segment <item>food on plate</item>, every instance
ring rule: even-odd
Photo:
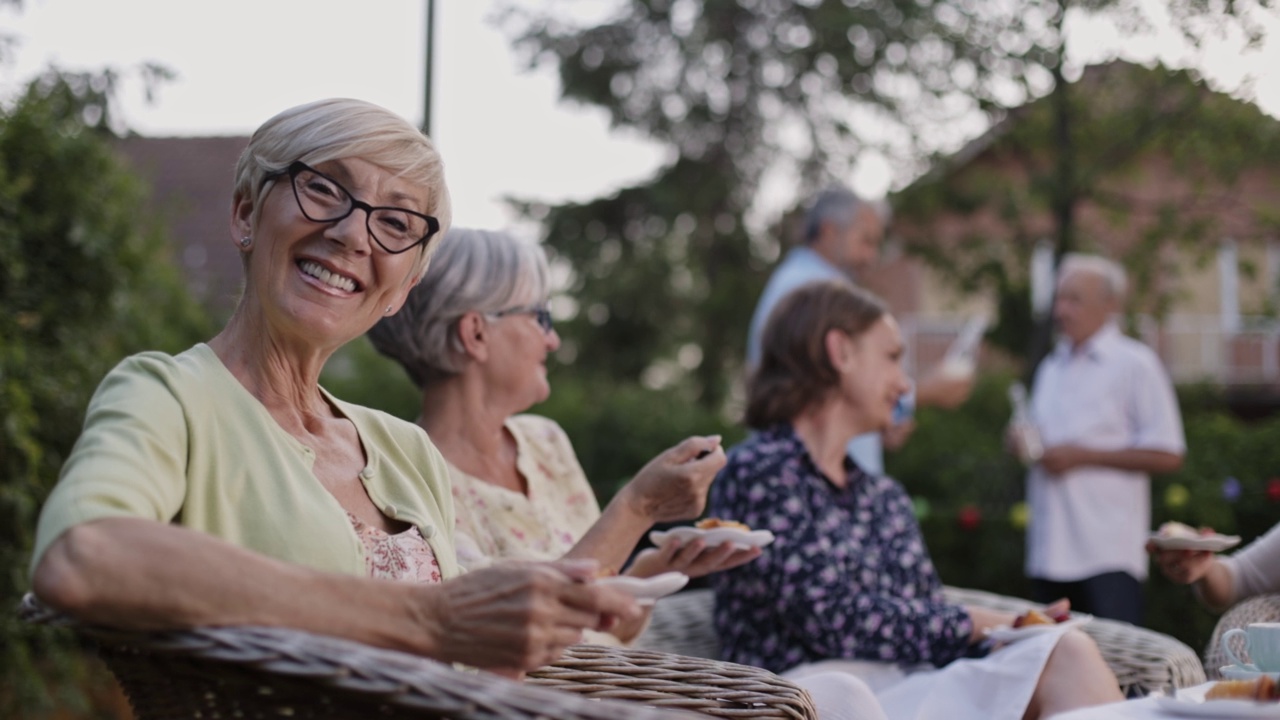
[[[740,530],[746,532],[750,532],[751,528],[743,523],[715,518],[706,518],[699,521],[694,525],[699,529],[708,530],[719,528],[728,528]]]
[[[1015,618],[1012,625],[1013,628],[1019,628],[1037,625],[1050,625],[1060,623],[1069,620],[1070,616],[1068,612],[1064,611],[1054,614],[1050,614],[1049,612],[1035,609],[1030,609]]]
[[[1269,675],[1263,675],[1255,679],[1247,680],[1226,680],[1217,682],[1205,695],[1205,700],[1220,700],[1224,699],[1249,700],[1272,702],[1280,701],[1280,686]]]
[[[1160,537],[1169,538],[1177,538],[1192,539],[1214,534],[1212,528],[1202,528],[1198,529],[1177,521],[1167,521],[1160,526],[1157,533]]]
[[[1023,613],[1014,619],[1012,627],[1018,628],[1036,625],[1048,625],[1053,624],[1056,622],[1041,611],[1035,609],[1031,609]]]

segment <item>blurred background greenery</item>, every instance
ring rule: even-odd
[[[552,366],[553,397],[535,410],[563,424],[603,502],[655,453],[694,433],[720,433],[729,445],[746,435],[737,422],[745,327],[759,290],[784,244],[783,219],[767,227],[752,215],[758,189],[781,162],[807,191],[847,174],[861,152],[885,149],[861,134],[850,106],[828,101],[837,96],[928,139],[919,115],[961,97],[994,124],[1031,97],[1049,97],[1054,111],[1026,126],[1038,134],[1026,143],[1050,154],[1044,172],[1018,188],[1027,205],[1002,205],[1018,216],[1051,207],[1056,252],[1074,247],[1073,207],[1090,195],[1095,151],[1063,75],[1065,0],[1033,0],[1012,4],[903,0],[856,3],[701,3],[628,1],[612,24],[582,28],[536,13],[511,16],[514,40],[530,64],[557,64],[565,98],[607,110],[614,123],[671,147],[673,161],[653,177],[606,198],[551,207],[515,202],[542,227],[550,254],[569,280],[556,306],[565,343]],[[50,72],[0,109],[0,604],[11,609],[28,586],[26,571],[37,512],[77,434],[85,406],[98,381],[122,356],[148,348],[176,352],[212,335],[217,321],[190,299],[171,256],[173,246],[164,227],[141,214],[146,188],[116,159],[110,98],[115,75]],[[1005,389],[1031,362],[986,374],[969,402],[951,413],[921,411],[912,441],[888,459],[889,471],[911,491],[932,553],[945,583],[1025,596],[1022,572],[1023,470],[1000,447],[1009,411]],[[1280,516],[1280,419],[1245,422],[1230,415],[1220,389],[1190,386],[1180,390],[1189,450],[1184,468],[1153,483],[1155,525],[1169,518],[1256,538]],[[8,610],[0,613],[0,717],[115,717],[121,712],[102,672],[65,633],[23,627]],[[322,382],[338,396],[413,419],[419,397],[400,370],[360,339],[333,357]],[[992,265],[970,269],[951,256],[926,259],[957,270],[956,283],[970,293],[995,284],[1002,310],[999,344],[1018,354],[1036,333],[1025,306],[1028,282]],[[1201,650],[1214,620],[1186,592],[1155,578],[1149,583],[1148,624]],[[1169,6],[1192,28],[1218,27],[1234,18],[1238,4],[1179,3]],[[957,195],[950,188],[926,183],[906,203],[1000,203],[1001,193]],[[1259,154],[1252,116],[1231,153],[1219,157],[1232,175]],[[1200,142],[1161,115],[1125,127],[1145,137]],[[657,42],[694,82],[672,83],[667,64],[650,62]],[[804,153],[780,140],[774,128],[792,122],[811,143]],[[915,146],[908,174],[926,168],[938,147]],[[1086,4],[1098,12],[1129,12],[1136,2],[1107,0]],[[930,102],[909,103],[893,89],[913,81]],[[959,84],[956,64],[972,68],[974,78]],[[987,262],[985,254],[958,249],[964,259]],[[908,244],[906,252],[929,253],[925,244]],[[1008,266],[1027,265],[1015,252]],[[1026,250],[1036,237],[1017,237]]]

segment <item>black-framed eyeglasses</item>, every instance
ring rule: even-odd
[[[535,305],[518,306],[486,314],[494,318],[502,318],[510,315],[525,314],[533,315],[536,321],[545,333],[550,333],[553,329],[553,320],[549,309],[543,304],[533,304]]]
[[[286,170],[267,175],[268,180],[288,174],[295,199],[303,215],[312,222],[331,223],[343,220],[358,208],[366,211],[366,229],[377,244],[389,254],[399,254],[428,243],[439,231],[439,223],[436,218],[409,209],[389,206],[373,206],[357,199],[337,181],[299,161],[294,161]]]

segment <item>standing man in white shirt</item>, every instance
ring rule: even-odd
[[[1026,494],[1031,513],[1027,531],[1026,571],[1033,583],[1033,595],[1039,602],[1068,597],[1074,610],[1141,625],[1144,583],[1148,564],[1144,545],[1150,531],[1150,473],[1171,473],[1181,466],[1186,446],[1175,392],[1161,361],[1149,347],[1122,334],[1116,320],[1128,285],[1124,271],[1117,263],[1095,255],[1067,254],[1061,262],[1053,312],[1060,334],[1059,343],[1037,368],[1030,407],[1031,417],[1040,433],[1045,451],[1028,475]]]
[[[760,356],[761,335],[768,316],[781,298],[796,287],[812,281],[837,279],[853,283],[876,263],[890,213],[887,203],[873,203],[864,200],[845,187],[836,186],[816,194],[806,213],[802,245],[791,249],[770,277],[754,311],[749,331],[747,350],[747,368],[754,368]],[[964,402],[972,391],[974,377],[949,375],[938,369],[917,383],[913,400],[916,405],[952,408]],[[905,441],[914,425],[908,420],[885,432],[883,439],[880,433],[870,433],[856,437],[848,445],[849,454],[862,470],[873,475],[883,475],[883,449],[886,444],[893,450]]]

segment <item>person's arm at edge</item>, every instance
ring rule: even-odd
[[[288,627],[478,667],[533,668],[554,660],[563,648],[578,641],[582,627],[606,628],[608,616],[629,619],[636,614],[634,603],[620,593],[565,580],[587,580],[591,570],[568,563],[530,565],[465,576],[439,584],[413,584],[326,573],[274,560],[197,531],[139,518],[104,518],[74,526],[53,541],[34,567],[33,584],[36,595],[52,606],[82,620],[128,629],[153,630],[201,626],[260,625]],[[539,587],[543,595],[561,602],[545,642],[530,642],[518,629],[529,609],[504,604],[495,597],[514,585]],[[501,626],[513,627],[509,637],[501,637]],[[483,638],[475,632],[482,627],[489,633]]]
[[[605,572],[616,572],[620,570],[641,538],[657,522],[693,519],[700,515],[705,504],[705,488],[726,460],[718,437],[693,436],[657,456],[638,472],[635,478],[621,489],[604,509],[600,517],[564,557],[568,559],[589,558],[597,560]],[[664,498],[645,492],[641,486],[659,473],[706,474],[706,483],[691,483],[690,488],[698,498],[681,498],[670,492]],[[691,511],[673,511],[672,507],[664,506],[667,501],[682,508],[689,505],[697,505]],[[711,451],[706,457],[697,458],[702,451]]]
[[[1161,450],[1134,448],[1114,450],[1098,450],[1075,445],[1059,445],[1046,449],[1039,463],[1050,473],[1056,475],[1079,467],[1092,466],[1107,467],[1122,470],[1150,473],[1175,473],[1181,466],[1184,458],[1183,454]]]

